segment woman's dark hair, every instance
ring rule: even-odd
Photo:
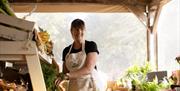
[[[84,21],[80,19],[76,19],[72,21],[71,26],[71,30],[72,32],[72,28],[80,29],[84,29],[85,25]]]

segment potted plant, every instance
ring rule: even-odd
[[[161,83],[159,85],[158,80],[156,76],[152,82],[148,82],[146,79],[147,72],[148,73],[152,71],[150,64],[148,62],[143,66],[135,65],[131,67],[129,67],[125,74],[123,78],[121,78],[121,81],[126,80],[126,82],[130,81],[132,86],[131,90],[134,91],[160,91],[160,89],[168,88],[169,87],[171,83],[167,82]]]

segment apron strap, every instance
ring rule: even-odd
[[[82,43],[82,51],[85,52],[85,39]],[[72,49],[73,45],[72,43],[70,47],[70,48],[67,54],[68,55],[69,55]]]

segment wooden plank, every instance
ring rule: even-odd
[[[123,1],[125,0],[14,0],[12,1],[10,0],[10,3],[84,3],[82,4],[87,3],[92,3],[107,4],[119,4]]]
[[[26,57],[28,68],[30,75],[33,88],[33,91],[46,91],[46,88],[43,75],[42,71],[41,66],[38,55],[37,54],[35,55],[26,55]]]
[[[49,57],[51,56],[49,56],[43,52],[43,53],[39,52],[39,54],[38,52],[40,60],[46,63],[51,64],[52,63],[52,59]]]
[[[27,64],[26,61],[21,61],[23,60],[19,61],[12,61],[14,60],[10,61],[6,61],[2,60],[5,62],[8,62],[13,64],[14,66],[14,64],[25,65]]]
[[[15,12],[30,12],[35,8],[36,8],[34,12],[104,12],[102,13],[111,12],[130,12],[127,8],[122,5],[109,5],[101,4],[83,3],[84,4],[80,3],[52,3],[29,3],[31,4],[25,3],[12,3],[11,6]],[[38,6],[35,6],[36,5]]]
[[[25,61],[25,59],[24,55],[15,55],[17,54],[11,55],[2,55],[1,53],[0,58],[0,60],[3,61]]]
[[[22,55],[31,54],[36,54],[37,50],[36,45],[34,41],[28,41],[30,42],[24,41],[0,41],[0,55],[3,54],[24,54]]]
[[[11,40],[19,40],[17,41],[21,40],[19,41],[24,40],[28,40],[29,35],[31,40],[32,38],[32,32],[30,32],[20,31],[14,28],[7,27],[2,25],[0,25],[0,37]],[[30,34],[31,35],[28,34],[29,32]]]
[[[0,14],[0,23],[5,24],[16,27],[22,29],[26,31],[31,31],[32,33],[34,26],[35,23],[34,22],[25,20],[10,16],[6,15]]]

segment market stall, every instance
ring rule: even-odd
[[[68,0],[57,1],[55,0],[52,1],[48,0],[38,0],[34,1],[34,0],[30,1],[22,0],[13,0],[15,1],[10,1],[13,8],[15,12],[47,12],[51,13],[52,12],[133,12],[142,23],[147,29],[147,59],[148,61],[152,61],[150,55],[150,46],[149,48],[151,37],[150,39],[150,34],[153,34],[155,39],[154,42],[155,47],[153,50],[155,51],[155,55],[156,71],[158,71],[158,54],[157,56],[158,51],[157,36],[157,32],[156,30],[159,17],[161,11],[163,6],[164,5],[170,1],[168,0],[115,0]],[[16,31],[16,34],[9,34],[10,32],[9,31],[5,32],[3,32],[7,29],[3,30],[2,29],[3,40],[0,45],[2,49],[0,51],[2,58],[1,60],[18,60],[17,62],[19,62],[19,60],[27,60],[26,63],[27,62],[31,77],[33,87],[35,91],[44,91],[46,88],[44,84],[44,79],[42,75],[39,59],[38,55],[41,55],[42,59],[46,62],[49,58],[45,55],[38,52],[37,49],[38,46],[32,41],[31,42],[31,37],[28,35],[31,35],[32,31],[33,26],[30,27],[31,31],[31,32],[25,32],[24,36],[19,31]],[[130,77],[133,76],[131,74],[138,73],[134,75],[133,75],[136,79],[128,78],[129,79],[133,80],[135,82],[133,86],[135,86],[139,89],[149,89],[147,88],[140,88],[140,87],[145,85],[150,88],[152,84],[156,87],[159,88],[157,81],[155,81],[149,84],[144,78],[146,76],[149,71],[148,66],[143,67],[137,66],[136,66],[128,71],[131,73],[126,75]],[[108,83],[108,87],[109,89],[114,91],[118,90],[123,91],[127,91],[128,89],[128,84],[127,79],[124,78],[120,80]],[[14,41],[15,41],[19,40],[24,42],[17,42],[18,47],[13,46]],[[13,40],[13,43],[9,42],[4,42],[4,39],[9,39]],[[25,48],[18,52],[16,48]],[[35,78],[34,74],[38,75],[38,81],[37,83],[37,78]],[[11,51],[12,52],[7,51],[3,50],[5,49],[10,49]],[[15,20],[12,21],[13,26],[18,23],[13,23],[14,21]],[[137,77],[139,76],[143,77],[141,80]],[[33,59],[38,61],[27,61]],[[32,68],[37,66],[37,69]],[[41,83],[38,83],[40,79]],[[137,82],[145,83],[141,84]],[[138,70],[136,69],[141,69],[142,68],[142,70]],[[18,37],[23,37],[25,38],[20,38]],[[35,55],[33,56],[28,56],[30,55]],[[23,30],[27,30],[29,29],[25,29]],[[15,50],[11,50],[11,49],[15,49]],[[14,57],[14,55],[16,56],[18,57]],[[7,59],[7,55],[9,59]],[[21,34],[21,36],[18,35]],[[21,25],[24,26],[26,25]]]

